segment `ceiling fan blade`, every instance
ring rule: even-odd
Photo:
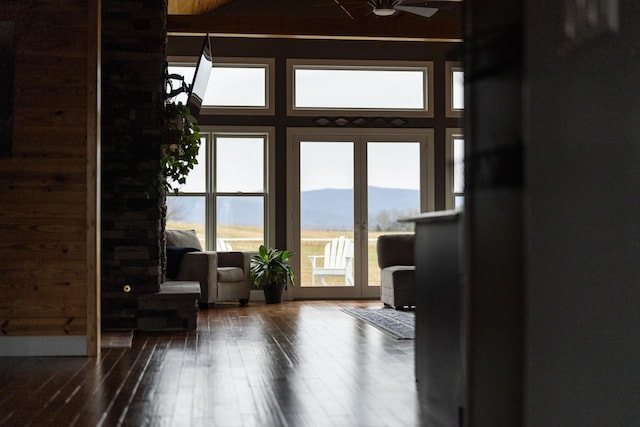
[[[438,8],[424,7],[410,6],[396,5],[395,9],[429,18],[433,16],[439,9]]]
[[[334,0],[334,1],[344,13],[348,15],[351,19],[355,19],[353,15],[341,4],[339,0]]]

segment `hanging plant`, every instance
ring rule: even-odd
[[[164,108],[165,133],[161,148],[162,186],[166,193],[178,193],[178,188],[173,186],[185,184],[187,176],[198,162],[197,157],[200,145],[200,135],[197,121],[191,116],[188,108],[184,105],[167,102]]]

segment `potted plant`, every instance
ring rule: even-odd
[[[295,274],[292,267],[289,263],[289,258],[294,254],[286,250],[280,250],[273,248],[267,248],[261,244],[258,254],[252,256],[250,262],[250,276],[253,283],[257,286],[262,286],[267,304],[280,303],[282,300],[283,293],[287,286],[289,280],[294,287],[295,283]]]
[[[161,163],[163,180],[162,185],[165,193],[178,192],[178,188],[172,186],[186,183],[186,177],[196,164],[200,143],[199,126],[186,106],[180,103],[176,104],[167,102],[164,107],[165,134],[161,147]]]

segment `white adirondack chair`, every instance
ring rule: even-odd
[[[329,243],[325,247],[324,255],[315,255],[309,256],[312,264],[312,286],[315,286],[316,276],[320,281],[323,286],[329,285],[325,280],[325,276],[344,276],[345,280],[345,286],[354,286],[352,270],[353,256],[353,240],[342,236],[334,239]]]
[[[223,239],[221,238],[217,238],[216,241],[216,251],[221,252],[228,252],[233,251],[232,246]]]

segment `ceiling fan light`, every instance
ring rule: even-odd
[[[395,9],[391,8],[378,7],[373,9],[373,13],[377,16],[380,16],[385,17],[393,15],[395,13]]]

